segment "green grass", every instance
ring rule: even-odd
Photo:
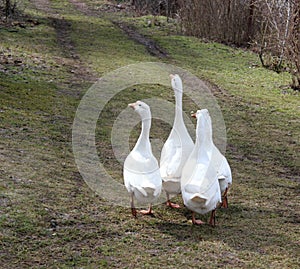
[[[74,20],[73,28],[74,26],[73,39],[75,40],[79,52],[82,56],[84,60],[92,64],[98,74],[103,74],[104,72],[111,71],[123,66],[141,61],[154,61],[155,59],[147,54],[145,48],[131,40],[123,34],[121,30],[115,27],[111,22],[104,19],[91,17],[82,19],[80,17]],[[89,29],[89,36],[81,34],[87,29]]]
[[[250,52],[214,43],[205,43],[195,38],[178,35],[179,26],[159,16],[157,26],[147,27],[149,17],[133,18],[119,18],[135,25],[140,32],[152,38],[168,51],[169,57],[163,61],[186,69],[214,85],[213,91],[222,110],[227,129],[227,156],[233,171],[233,185],[229,197],[229,209],[217,211],[217,228],[212,228],[207,225],[196,227],[190,223],[191,213],[185,208],[171,210],[162,205],[154,206],[155,217],[139,216],[137,220],[132,218],[127,208],[113,206],[89,189],[78,172],[72,152],[71,136],[73,119],[81,97],[88,89],[92,82],[84,80],[80,64],[94,75],[94,79],[121,66],[144,61],[159,61],[147,53],[144,47],[131,40],[110,22],[109,17],[114,15],[99,13],[99,17],[89,17],[82,14],[66,1],[50,1],[53,13],[59,12],[70,24],[66,38],[72,41],[73,49],[80,59],[71,58],[57,40],[57,34],[51,19],[51,12],[47,14],[34,10],[29,2],[25,11],[41,23],[33,26],[8,28],[0,27],[0,163],[0,268],[7,268],[185,268],[295,268],[299,267],[299,116],[299,95],[286,87],[291,80],[287,73],[278,74],[261,68],[257,56]],[[170,88],[157,85],[140,85],[134,89],[126,89],[113,98],[105,107],[97,124],[97,148],[101,159],[110,173],[122,183],[122,166],[113,158],[110,143],[112,124],[120,112],[132,101],[155,96],[175,102]],[[152,138],[166,139],[171,126],[155,119],[151,131]],[[184,97],[184,111],[196,110],[192,100]],[[130,142],[132,146],[140,132],[138,127],[131,135]],[[181,197],[176,197],[175,201],[182,205]],[[102,1],[98,1],[93,4],[98,7]],[[85,1],[92,7],[92,1]],[[15,60],[22,61],[15,65]]]

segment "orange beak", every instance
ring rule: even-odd
[[[132,109],[136,109],[135,108],[136,103],[132,103],[128,104],[128,107],[131,107]]]
[[[175,76],[172,74],[170,74],[170,78],[173,79]]]
[[[192,113],[191,116],[192,117],[196,118],[196,113]]]

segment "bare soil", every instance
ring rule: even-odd
[[[70,73],[72,74],[71,79],[66,83],[70,85],[68,88],[80,87],[81,82],[89,82],[91,83],[97,81],[97,76],[86,63],[82,60],[77,52],[71,37],[72,23],[64,18],[63,16],[57,13],[51,7],[49,0],[34,0],[33,2],[37,9],[47,14],[50,21],[52,25],[56,31],[57,37],[57,41],[63,51],[64,57],[69,59],[68,65],[70,66]],[[79,93],[72,91],[68,91],[66,88],[66,93],[77,94]]]
[[[165,49],[161,48],[156,42],[148,37],[145,36],[138,32],[134,27],[129,25],[122,21],[115,19],[112,16],[110,19],[112,23],[124,31],[124,32],[128,37],[136,42],[145,46],[150,55],[155,56],[159,58],[164,58],[168,57],[168,54]],[[97,11],[91,9],[84,3],[77,0],[70,0],[79,11],[88,16],[99,16],[99,10]],[[109,8],[114,11],[120,9],[122,9],[117,7],[119,6],[109,6],[114,8],[115,9]],[[102,8],[102,12],[107,12],[107,8],[103,9]],[[127,4],[126,9],[130,8]],[[125,5],[124,8],[125,10]]]

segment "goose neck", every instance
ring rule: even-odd
[[[142,122],[142,129],[139,138],[137,142],[137,146],[140,150],[145,151],[151,151],[150,139],[149,139],[151,124],[151,119],[143,119]]]
[[[196,138],[195,147],[197,150],[197,159],[202,162],[204,161],[208,161],[213,148],[212,135],[210,130],[207,130],[209,129],[209,125],[206,130],[205,128],[198,129],[200,128],[197,128]]]
[[[175,93],[175,118],[174,123],[177,124],[181,123],[183,122],[182,109],[182,91],[176,90]]]
[[[151,125],[151,119],[143,119],[142,122],[142,128],[141,135],[139,135],[145,139],[148,139],[149,140],[150,131]]]

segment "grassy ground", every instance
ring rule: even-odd
[[[169,56],[162,60],[150,55],[144,46],[132,40],[109,19],[119,14],[108,2],[100,1],[24,1],[24,11],[29,17],[19,18],[15,26],[1,24],[0,33],[0,161],[0,268],[158,268],[277,268],[299,268],[299,115],[299,95],[288,88],[289,76],[265,70],[259,66],[257,56],[249,52],[213,43],[204,43],[194,38],[181,36],[177,32],[179,27],[161,17],[155,18],[158,22],[149,26],[149,16],[123,19],[126,24],[133,24],[138,31],[151,38],[167,51]],[[217,228],[207,226],[195,227],[189,222],[190,214],[187,209],[171,210],[162,205],[155,206],[155,217],[144,217],[132,218],[128,209],[111,205],[88,188],[78,172],[72,153],[71,135],[73,118],[80,100],[93,81],[107,72],[122,66],[143,61],[162,61],[180,66],[206,80],[212,88],[222,110],[227,129],[228,146],[226,154],[232,167],[234,183],[229,196],[229,209],[217,211]],[[111,157],[110,132],[113,121],[122,107],[143,96],[159,95],[170,101],[174,101],[169,89],[153,85],[150,89],[142,86],[136,91],[128,89],[111,101],[99,123],[107,128],[97,134],[99,150],[107,168],[122,181],[122,167]],[[169,126],[154,124],[151,135],[165,138],[168,134]],[[78,10],[78,3],[86,2],[91,14],[85,14]],[[184,110],[189,111],[195,109],[190,101],[185,99]],[[108,10],[105,14],[99,8]],[[132,142],[137,137],[134,132]],[[182,203],[179,196],[177,202]]]

